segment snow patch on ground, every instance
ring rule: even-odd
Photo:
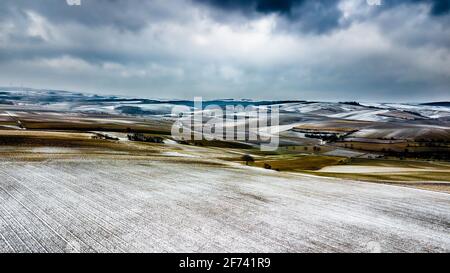
[[[161,154],[165,156],[176,157],[182,157],[195,158],[199,158],[199,156],[198,156],[187,154],[176,152],[164,152]]]
[[[76,149],[67,148],[47,147],[36,147],[38,148],[33,148],[30,150],[34,153],[52,154],[56,154],[73,153],[77,153],[80,151]]]

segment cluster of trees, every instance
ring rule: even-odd
[[[141,133],[134,133],[132,134],[128,134],[127,136],[130,141],[151,142],[149,143],[163,143],[164,139],[162,137],[154,136],[147,136]]]
[[[109,136],[108,134],[104,134],[98,133],[96,135],[91,138],[96,139],[100,139],[109,140],[118,141],[119,139],[120,138]]]
[[[417,142],[418,146],[427,147],[438,147],[447,146],[449,143],[450,145],[450,140],[418,140]]]
[[[450,159],[450,153],[447,152],[449,151],[413,151],[413,152],[408,149],[406,149],[402,152],[398,151],[394,151],[391,149],[383,149],[382,151],[384,155],[397,157],[401,159],[408,158],[424,159],[431,160],[444,160],[449,161]]]
[[[343,104],[355,106],[362,106],[361,104],[355,101],[349,101],[345,102],[340,102],[340,104]]]
[[[336,141],[340,139],[338,135],[334,133],[308,133],[304,135],[306,136],[304,137],[311,138],[320,139],[324,141],[331,142]]]

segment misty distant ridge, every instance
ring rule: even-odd
[[[405,121],[416,121],[445,122],[450,122],[450,102],[406,103],[384,103],[351,101],[333,102],[328,102],[297,100],[262,100],[240,99],[215,99],[202,102],[202,108],[212,105],[218,106],[224,109],[228,106],[265,107],[272,105],[278,105],[280,113],[291,115],[304,115],[328,118],[350,120],[380,122]],[[113,95],[100,95],[78,92],[73,92],[57,90],[47,90],[28,88],[8,88],[0,88],[0,107],[5,108],[21,107],[25,109],[36,109],[50,111],[56,111],[137,116],[171,117],[174,106],[186,106],[192,110],[196,107],[194,101],[190,100],[162,99],[151,99]]]
[[[153,99],[132,96],[114,95],[101,95],[90,92],[84,92],[60,90],[44,89],[25,87],[0,87],[0,100],[14,100],[21,99],[29,101],[36,98],[36,103],[39,103],[47,101],[53,102],[58,101],[72,101],[77,99],[84,101],[96,101],[100,102],[113,101],[139,101],[143,103],[176,103],[182,105],[191,105],[194,100],[180,99],[165,99],[151,98]],[[214,99],[205,100],[206,104],[214,104],[214,102],[228,103],[233,106],[237,102],[246,105],[268,105],[290,103],[337,103],[351,105],[358,105],[362,106],[363,101],[350,101],[332,102],[320,100],[304,100],[294,99],[272,100],[262,100],[246,98],[218,98]],[[396,103],[403,103],[415,105],[433,106],[450,107],[450,101],[430,101],[422,103],[418,102],[413,103],[401,102]],[[395,104],[396,102],[388,102],[387,104]]]
[[[450,107],[450,101],[442,101],[440,102],[436,102],[422,103],[422,105],[435,106]]]

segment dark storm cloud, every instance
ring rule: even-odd
[[[82,5],[75,8],[68,5],[65,0],[41,0],[37,1],[23,0],[2,0],[0,7],[0,19],[10,16],[20,16],[26,10],[35,11],[55,23],[76,23],[94,27],[100,26],[113,27],[122,31],[139,31],[153,22],[168,20],[175,17],[179,20],[185,16],[184,20],[189,20],[190,15],[183,12],[183,6],[187,1],[161,1],[156,4],[152,1],[144,0],[82,0]],[[250,18],[272,14],[278,14],[289,22],[283,26],[289,31],[325,33],[331,30],[348,26],[339,23],[343,13],[339,8],[340,1],[336,0],[187,0],[194,4],[215,9],[224,12],[220,18],[228,17],[229,13],[238,13]],[[403,5],[427,4],[431,6],[430,14],[434,16],[443,16],[448,14],[450,10],[450,0],[382,0],[382,6],[372,10],[376,13]]]
[[[319,12],[321,11],[329,14],[328,9],[334,9],[339,2],[335,0],[193,0],[200,3],[206,4],[226,10],[240,11],[247,14],[250,14],[254,12],[267,14],[268,13],[279,13],[287,16],[293,19],[302,19],[302,16],[293,16],[293,10],[296,8],[304,9],[303,13],[308,12],[304,10],[310,9],[310,12],[320,16]],[[450,9],[450,0],[381,0],[382,6],[389,8],[392,7],[403,4],[431,4],[431,14],[437,16],[449,13]]]
[[[341,13],[338,7],[339,1],[333,0],[260,0],[237,1],[235,0],[193,0],[199,3],[208,5],[229,12],[238,12],[251,17],[261,15],[274,14],[278,14],[284,17],[294,25],[293,30],[302,31],[323,33],[338,27]]]
[[[198,2],[211,5],[222,9],[231,10],[238,10],[246,13],[250,13],[254,11],[259,12],[265,13],[278,12],[284,14],[290,14],[293,6],[302,4],[305,0],[278,0],[280,1],[272,0],[251,0],[247,1],[225,0],[195,0]]]
[[[440,16],[448,14],[450,11],[450,0],[389,0],[391,1],[386,0],[382,3],[388,7],[391,7],[396,6],[402,4],[427,4],[431,5],[431,9],[430,11],[431,15],[436,16]]]
[[[348,24],[339,24],[343,14],[338,6],[341,1],[333,0],[192,0],[196,2],[203,4],[228,12],[237,12],[250,17],[275,13],[280,15],[287,19],[293,27],[285,26],[290,30],[296,31],[324,33],[337,28],[342,28],[348,26]],[[431,6],[430,15],[435,16],[440,16],[447,15],[450,11],[450,0],[381,0],[382,5],[373,10],[371,15],[366,14],[365,20],[370,20],[370,16],[403,5],[410,5],[425,4]]]
[[[433,0],[432,14],[437,15],[441,15],[448,14],[450,11],[450,0],[439,0],[441,1],[436,0],[434,2]]]
[[[34,10],[53,22],[59,23],[72,22],[93,26],[111,26],[121,30],[137,31],[154,21],[165,20],[174,16],[179,17],[185,16],[188,21],[189,15],[183,15],[183,3],[166,1],[166,6],[171,4],[171,8],[160,8],[164,5],[155,5],[152,1],[142,0],[82,0],[82,5],[76,8],[67,5],[66,0],[42,0],[38,1],[22,0],[2,0],[0,7],[0,13],[2,17],[13,15],[17,16],[25,10]],[[227,12],[237,12],[250,17],[275,13],[281,15],[297,26],[303,26],[299,31],[313,31],[322,32],[339,27],[339,19],[343,16],[338,7],[340,1],[334,0],[205,0],[190,0],[195,4],[199,4]],[[403,5],[426,4],[431,6],[430,14],[434,16],[444,16],[450,12],[450,0],[382,0],[382,6],[376,10],[380,11]]]

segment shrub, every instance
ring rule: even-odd
[[[247,166],[248,165],[250,164],[248,163],[253,163],[255,161],[253,157],[251,155],[245,154],[247,155],[244,155],[241,157],[242,161],[245,161]]]

